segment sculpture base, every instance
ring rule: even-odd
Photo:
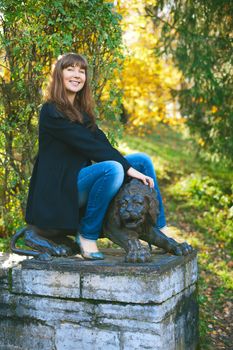
[[[16,255],[1,255],[0,260],[3,264],[0,270],[0,349],[67,350],[85,349],[130,350],[138,349],[169,350],[194,350],[198,348],[198,309],[196,296],[197,268],[196,253],[183,257],[168,255],[153,254],[153,261],[145,264],[130,264],[124,263],[124,252],[117,250],[105,250],[106,260],[102,261],[83,261],[80,256],[69,258],[57,258],[51,261],[44,262],[31,259],[23,260],[20,264],[11,263],[7,265],[7,261]]]

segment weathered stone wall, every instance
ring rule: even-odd
[[[31,259],[24,260],[20,263],[13,262],[14,255],[1,257],[0,278],[0,350],[14,349],[33,350],[139,350],[145,349],[162,350],[195,350],[198,346],[198,313],[196,295],[197,269],[196,253],[186,257],[179,257],[155,254],[152,263],[142,264],[125,264],[121,255],[108,256],[106,260],[92,262],[84,261],[78,258],[57,258],[50,262],[42,262]]]

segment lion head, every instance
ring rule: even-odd
[[[103,227],[104,238],[105,236],[120,246],[126,251],[125,260],[127,262],[142,262],[151,261],[151,253],[148,248],[141,241],[147,242],[151,245],[155,245],[163,249],[167,252],[177,255],[186,255],[192,252],[192,247],[185,242],[183,243],[179,243],[163,234],[156,226],[159,205],[157,199],[156,191],[138,180],[133,179],[129,182],[124,184],[111,203],[108,210]]]
[[[131,230],[137,231],[141,228],[145,228],[145,226],[153,226],[155,225],[158,213],[158,202],[156,199],[156,194],[154,189],[149,188],[149,186],[144,185],[140,180],[132,179],[129,183],[125,184],[121,190],[118,193],[114,200],[113,206],[114,208],[114,221],[117,226]]]

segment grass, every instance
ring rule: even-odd
[[[0,252],[6,252],[10,250],[10,238],[6,238],[0,237]]]
[[[143,137],[132,135],[125,135],[124,141],[119,143],[119,149],[124,153],[145,152],[151,156],[155,167],[167,214],[167,221],[170,226],[173,237],[179,240],[186,240],[198,250],[199,270],[200,338],[202,350],[223,349],[232,349],[230,340],[233,329],[231,312],[233,283],[232,268],[232,237],[233,232],[232,193],[233,187],[231,181],[232,171],[223,164],[211,164],[199,157],[195,143],[188,136],[185,130],[176,130],[164,125],[158,125],[157,130],[151,134]]]

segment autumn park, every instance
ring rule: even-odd
[[[91,84],[94,95],[97,123],[106,133],[113,146],[123,154],[145,152],[152,158],[164,202],[170,236],[179,241],[186,241],[197,250],[199,271],[198,290],[200,350],[232,349],[233,318],[232,314],[233,276],[232,248],[233,230],[233,81],[232,57],[233,49],[233,2],[225,0],[196,1],[172,0],[117,0],[113,1],[93,0],[55,0],[49,5],[45,0],[0,0],[0,94],[0,250],[1,254],[10,253],[11,236],[25,224],[25,213],[29,182],[38,149],[38,115],[45,98],[45,91],[50,79],[52,66],[59,55],[69,52],[81,53],[89,60]],[[112,246],[110,241],[100,240],[100,246]]]

